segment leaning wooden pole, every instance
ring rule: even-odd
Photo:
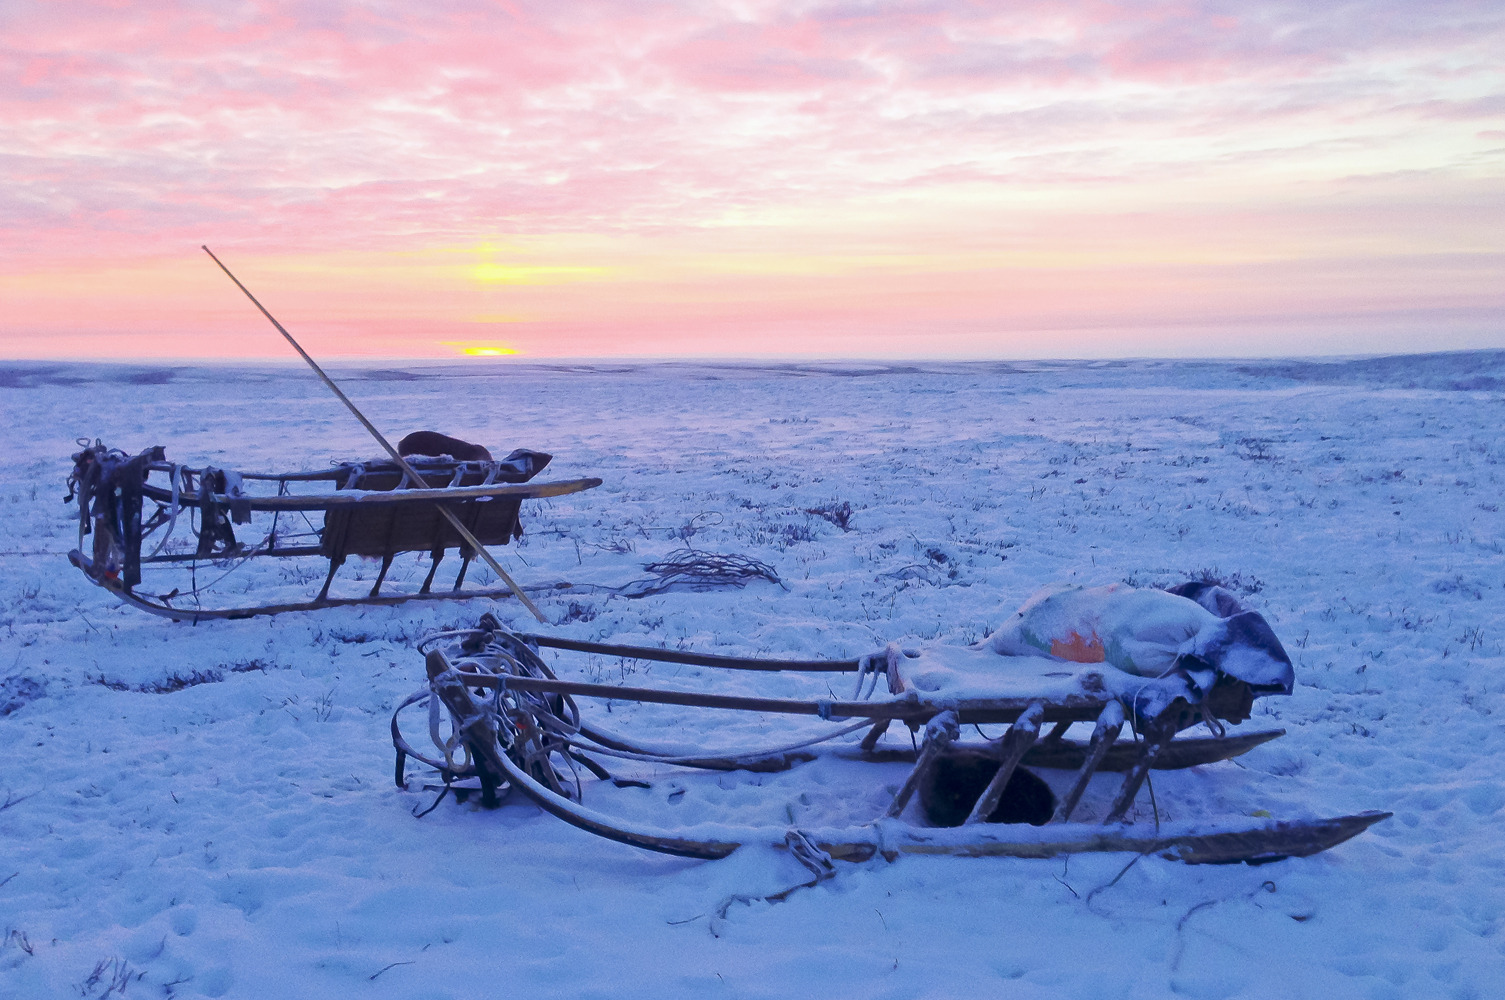
[[[293,337],[213,253],[206,245],[201,247],[283,336],[319,377],[335,394],[398,464],[408,479],[417,488],[426,484],[398,452]],[[465,541],[511,589],[514,594],[539,622],[545,623],[546,619],[502,566],[446,506],[440,504],[436,507]]]

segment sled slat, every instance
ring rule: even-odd
[[[1211,763],[1236,757],[1285,734],[1284,729],[1207,738],[1203,737],[1178,738],[1167,744],[1153,762],[1152,768],[1158,770],[1174,770]],[[1039,745],[1030,750],[1023,763],[1027,766],[1076,770],[1084,764],[1091,749],[1090,742],[1064,740],[1057,747],[1049,748]],[[1140,749],[1136,743],[1126,741],[1108,744],[1097,770],[1109,772],[1124,772],[1134,765]]]
[[[430,503],[508,497],[519,499],[537,499],[572,494],[601,485],[602,480],[594,477],[573,480],[543,483],[475,486],[418,490],[345,490],[309,495],[294,495],[231,497],[219,494],[210,494],[212,502],[228,507],[232,500],[245,501],[252,512],[299,511],[320,511],[340,507],[419,502]],[[171,502],[171,491],[145,484],[142,489],[143,495],[159,502]],[[184,497],[183,506],[197,506],[197,499]]]

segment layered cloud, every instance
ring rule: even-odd
[[[904,353],[926,353],[942,314],[962,353],[990,353],[989,332],[1226,323],[1255,316],[1344,317],[1333,329],[1361,329],[1366,317],[1432,312],[1477,338],[1498,320],[1500,263],[1505,256],[1505,8],[1489,3],[1358,3],[1328,8],[1298,3],[571,3],[8,3],[0,8],[0,264],[13,354],[110,335],[117,354],[137,333],[104,273],[136,275],[134,290],[165,311],[199,315],[219,288],[169,277],[205,241],[286,287],[320,279],[300,303],[349,350],[423,351],[423,343],[487,341],[461,333],[480,316],[505,316],[532,353],[593,351],[624,339],[644,353],[694,350],[663,330],[722,330],[729,353],[749,353],[746,329],[823,330],[834,350],[883,328]],[[428,332],[394,345],[369,331],[422,315]],[[1449,274],[1396,303],[1394,275]],[[1282,282],[1279,273],[1331,275],[1332,295]],[[1028,306],[997,291],[1033,274],[1032,290]],[[90,303],[55,291],[82,283],[100,287]],[[1132,273],[1144,295],[1103,293]],[[1168,289],[1195,273],[1193,303]]]

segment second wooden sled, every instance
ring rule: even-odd
[[[1284,820],[1247,817],[1176,823],[1126,823],[1127,814],[1151,769],[1176,769],[1230,759],[1284,734],[1283,730],[1199,738],[1175,738],[1196,723],[1245,722],[1257,692],[1226,675],[1194,705],[1170,683],[1124,682],[1102,664],[1066,664],[1040,657],[1001,657],[966,646],[907,651],[897,648],[847,661],[776,661],[577,641],[511,632],[487,614],[475,630],[436,633],[421,641],[429,684],[398,706],[391,724],[398,787],[406,787],[406,762],[414,759],[439,771],[445,792],[460,781],[477,782],[486,806],[515,789],[564,822],[599,836],[652,851],[701,859],[723,858],[746,842],[796,849],[813,845],[834,860],[895,859],[903,854],[1040,858],[1088,851],[1151,853],[1191,863],[1260,863],[1315,854],[1352,838],[1392,813],[1375,811],[1316,819]],[[736,828],[718,825],[665,830],[624,821],[583,805],[577,765],[606,780],[612,775],[595,757],[620,758],[691,768],[774,771],[814,758],[820,744],[867,729],[861,743],[824,751],[863,761],[912,761],[914,766],[883,815],[864,825],[835,829]],[[785,747],[687,755],[644,746],[583,721],[575,702],[580,697],[811,716],[846,724],[815,739]],[[852,698],[810,701],[659,690],[563,680],[537,655],[544,647],[718,668],[857,673]],[[992,772],[951,826],[918,826],[901,819],[917,790],[924,800],[938,769],[970,758],[986,760]],[[994,822],[1028,766],[1075,770],[1069,789],[1035,825]],[[1073,821],[1092,775],[1111,770],[1125,775],[1094,822]],[[405,709],[428,706],[428,731],[438,750],[420,753],[403,735],[398,719]],[[916,750],[880,749],[880,737],[895,720],[924,735]],[[1004,735],[983,745],[958,742],[960,725],[1008,723]],[[1070,724],[1094,723],[1089,741],[1065,739]],[[949,670],[959,679],[948,688],[934,681]],[[1127,725],[1134,725],[1138,739],[1118,740]],[[874,696],[879,678],[888,685],[888,697]],[[932,691],[918,690],[912,682],[921,675]]]
[[[74,455],[68,502],[78,499],[80,547],[68,556],[87,578],[133,608],[175,620],[231,619],[342,606],[512,596],[510,588],[465,588],[466,572],[477,555],[438,511],[447,506],[483,546],[504,545],[523,535],[519,514],[522,501],[567,495],[600,486],[598,477],[539,483],[529,482],[551,461],[549,454],[520,450],[500,461],[469,461],[411,456],[407,459],[424,482],[414,487],[391,459],[342,463],[320,471],[292,473],[244,473],[210,467],[193,468],[169,461],[159,446],[133,456],[96,442]],[[203,607],[197,573],[217,578],[252,559],[305,557],[328,560],[323,585],[314,598],[239,607]],[[329,596],[337,573],[350,557],[380,558],[380,571],[367,594],[347,597]],[[395,557],[404,552],[428,553],[433,564],[419,589],[381,592]],[[187,569],[181,586],[142,588],[142,567]],[[447,550],[460,548],[461,564],[452,588],[435,590],[432,583]],[[236,524],[260,528],[262,537],[250,544],[236,536]],[[83,552],[83,539],[93,533],[91,554]],[[157,509],[148,517],[142,513],[148,501]]]

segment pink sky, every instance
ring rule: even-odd
[[[283,357],[288,348],[197,247],[207,242],[316,356],[449,357],[475,349],[549,356],[1021,357],[1355,353],[1505,346],[1505,7],[1497,2],[1270,3],[690,2],[119,2],[7,0],[0,8],[0,357]]]

